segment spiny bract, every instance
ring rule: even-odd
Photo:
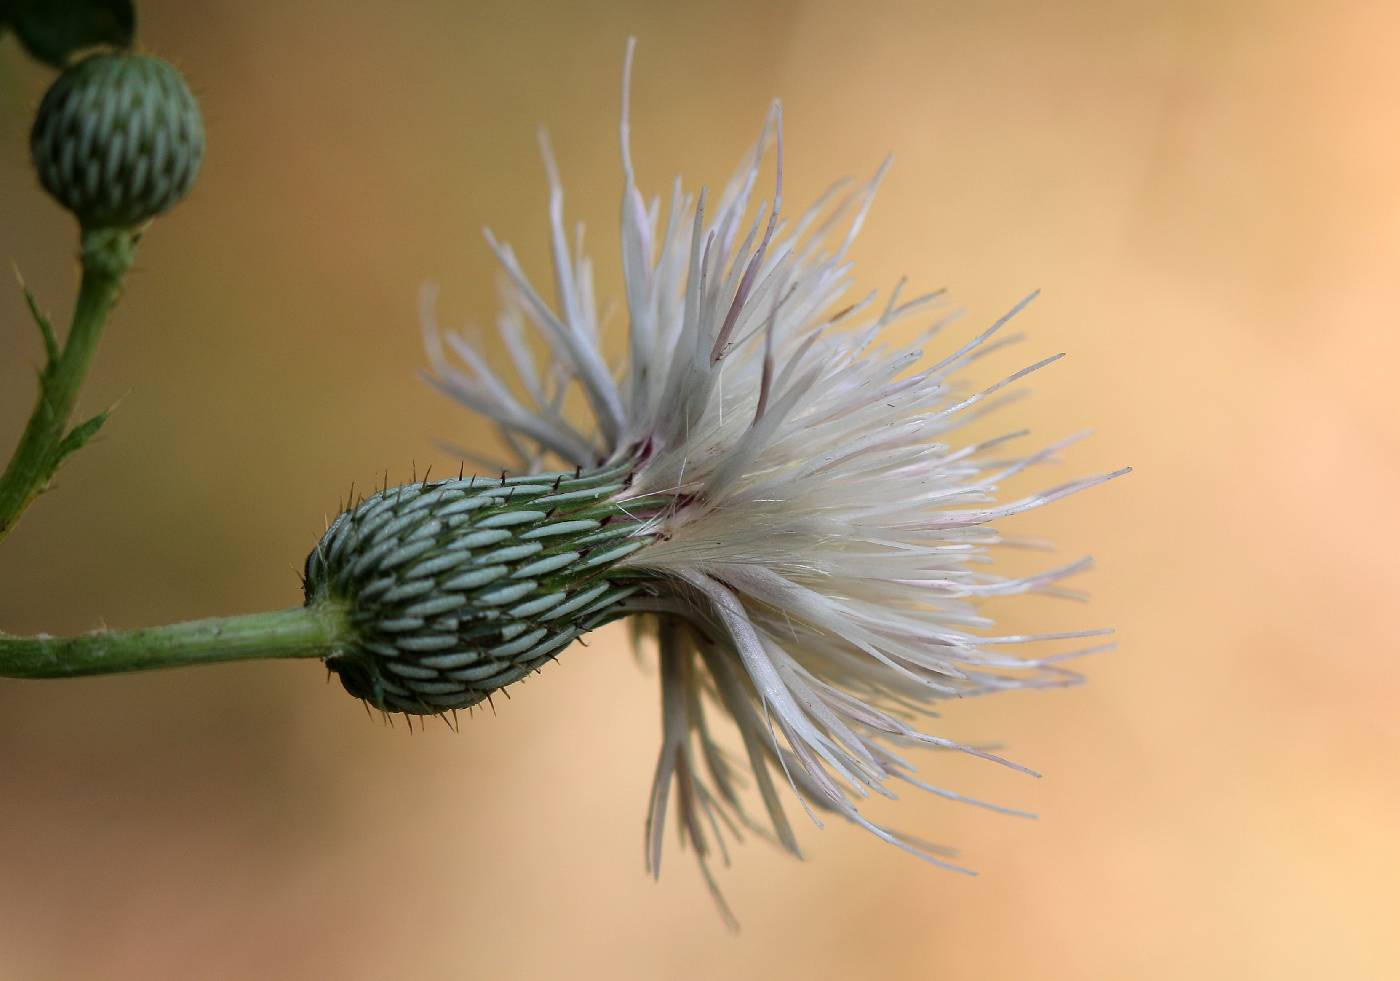
[[[205,146],[204,126],[198,104],[180,73],[171,64],[150,56],[119,52],[94,54],[66,68],[45,94],[31,131],[31,155],[44,188],[88,228],[135,226],[169,209],[190,190],[202,163]]]
[[[348,691],[378,709],[413,714],[434,714],[472,706],[543,665],[579,635],[627,612],[619,603],[642,589],[638,573],[616,570],[616,563],[648,542],[638,519],[609,502],[625,485],[628,470],[616,467],[590,473],[547,473],[500,479],[474,477],[389,487],[341,514],[309,555],[304,576],[307,604],[340,603],[346,605],[356,642],[326,660]]]

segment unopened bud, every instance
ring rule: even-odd
[[[204,128],[198,104],[177,69],[160,59],[127,53],[95,54],[65,69],[44,96],[31,133],[31,154],[43,187],[88,228],[135,226],[170,208],[191,189],[204,154]]]

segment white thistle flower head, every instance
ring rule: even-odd
[[[435,385],[493,421],[527,473],[559,460],[581,472],[605,468],[631,475],[612,501],[636,518],[636,546],[618,565],[647,574],[653,588],[623,605],[659,650],[663,730],[648,820],[646,862],[659,873],[664,824],[674,787],[682,842],[694,849],[713,891],[709,861],[727,833],[752,828],[799,852],[778,788],[785,780],[809,812],[834,812],[930,863],[959,871],[943,849],[876,824],[861,814],[860,800],[906,784],[946,798],[981,804],[917,778],[904,750],[930,746],[1008,762],[918,727],[942,699],[1073,682],[1063,660],[1101,647],[1026,658],[1016,648],[1107,633],[1000,635],[978,607],[987,596],[1061,592],[1059,581],[1089,566],[1087,559],[1017,579],[985,571],[986,550],[1002,542],[991,523],[1106,481],[1127,470],[1067,482],[1027,497],[1005,501],[997,490],[1007,478],[1050,459],[1072,439],[1007,459],[1004,447],[1024,432],[973,443],[958,440],[959,429],[1005,402],[1008,387],[1057,358],[1045,358],[980,391],[965,391],[950,381],[966,364],[1014,340],[999,333],[1030,297],[981,333],[926,365],[924,347],[952,318],[935,294],[848,299],[851,248],[886,168],[861,186],[838,183],[796,218],[783,211],[782,109],[775,102],[753,150],[718,197],[673,187],[667,209],[639,192],[629,151],[630,42],[623,81],[621,144],[624,180],[620,234],[629,344],[623,364],[610,365],[602,350],[591,263],[565,229],[563,191],[548,139],[540,135],[548,184],[554,303],[532,284],[509,246],[486,234],[504,270],[499,331],[511,355],[513,377],[501,377],[463,335],[439,332],[425,292],[425,331]],[[708,719],[715,710],[733,719],[767,818],[765,827],[744,808],[739,769],[717,743]],[[928,328],[912,345],[890,345],[884,333],[920,317]],[[572,390],[582,391],[592,416],[585,425],[568,418],[562,405]],[[754,203],[770,150],[776,168],[771,202]],[[549,353],[539,365],[531,336]]]

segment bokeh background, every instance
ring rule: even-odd
[[[545,196],[533,130],[547,122],[562,162],[571,217],[588,221],[602,292],[616,299],[617,91],[625,36],[638,35],[634,143],[643,187],[721,182],[753,138],[771,96],[785,99],[790,202],[897,158],[857,252],[859,285],[948,285],[968,308],[967,332],[1037,286],[1046,292],[1021,321],[1030,340],[986,370],[1007,371],[1056,349],[1070,352],[1012,412],[1049,440],[1091,426],[1097,434],[1043,481],[1133,464],[1137,472],[1016,524],[1098,558],[1091,606],[1031,599],[1000,610],[1015,627],[1117,625],[1121,649],[1086,663],[1087,687],[953,705],[946,732],[1003,743],[1043,781],[940,755],[923,758],[932,779],[1041,813],[1030,823],[914,796],[878,814],[961,849],[978,879],[936,872],[848,827],[803,828],[804,864],[750,841],[720,879],[745,928],[731,937],[673,839],[659,886],[642,875],[642,820],[659,727],[655,675],[611,628],[454,733],[383,728],[310,663],[240,665],[102,680],[0,683],[0,978],[1193,978],[1382,978],[1400,975],[1400,806],[1397,642],[1400,359],[1400,72],[1393,57],[1400,9],[1380,3],[751,3],[227,3],[142,0],[140,39],[184,68],[204,103],[210,152],[194,196],[151,229],[82,401],[88,411],[119,403],[102,439],[73,461],[0,551],[0,626],[11,632],[73,632],[297,604],[297,568],[349,484],[456,466],[440,442],[486,443],[470,417],[422,385],[415,293],[424,279],[441,283],[444,321],[491,323],[494,272],[478,227],[496,228],[543,275]],[[75,240],[69,218],[39,192],[27,164],[27,124],[49,77],[0,40],[0,250],[62,321],[72,306]],[[30,406],[40,348],[16,289],[0,289],[0,444],[10,447]]]

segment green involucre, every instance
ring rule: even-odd
[[[472,706],[551,660],[576,637],[622,614],[619,602],[647,587],[646,579],[615,564],[648,541],[644,523],[610,500],[625,485],[625,467],[580,474],[551,473],[509,478],[474,477],[408,484],[383,490],[341,514],[308,557],[305,574],[306,604],[337,603],[345,607],[355,640],[325,659],[349,693],[382,710],[424,715]]]
[[[45,94],[31,133],[31,154],[43,187],[88,228],[135,226],[170,208],[190,190],[203,160],[205,140],[202,118],[195,98],[176,68],[159,59],[127,53],[94,54],[66,69]]]

